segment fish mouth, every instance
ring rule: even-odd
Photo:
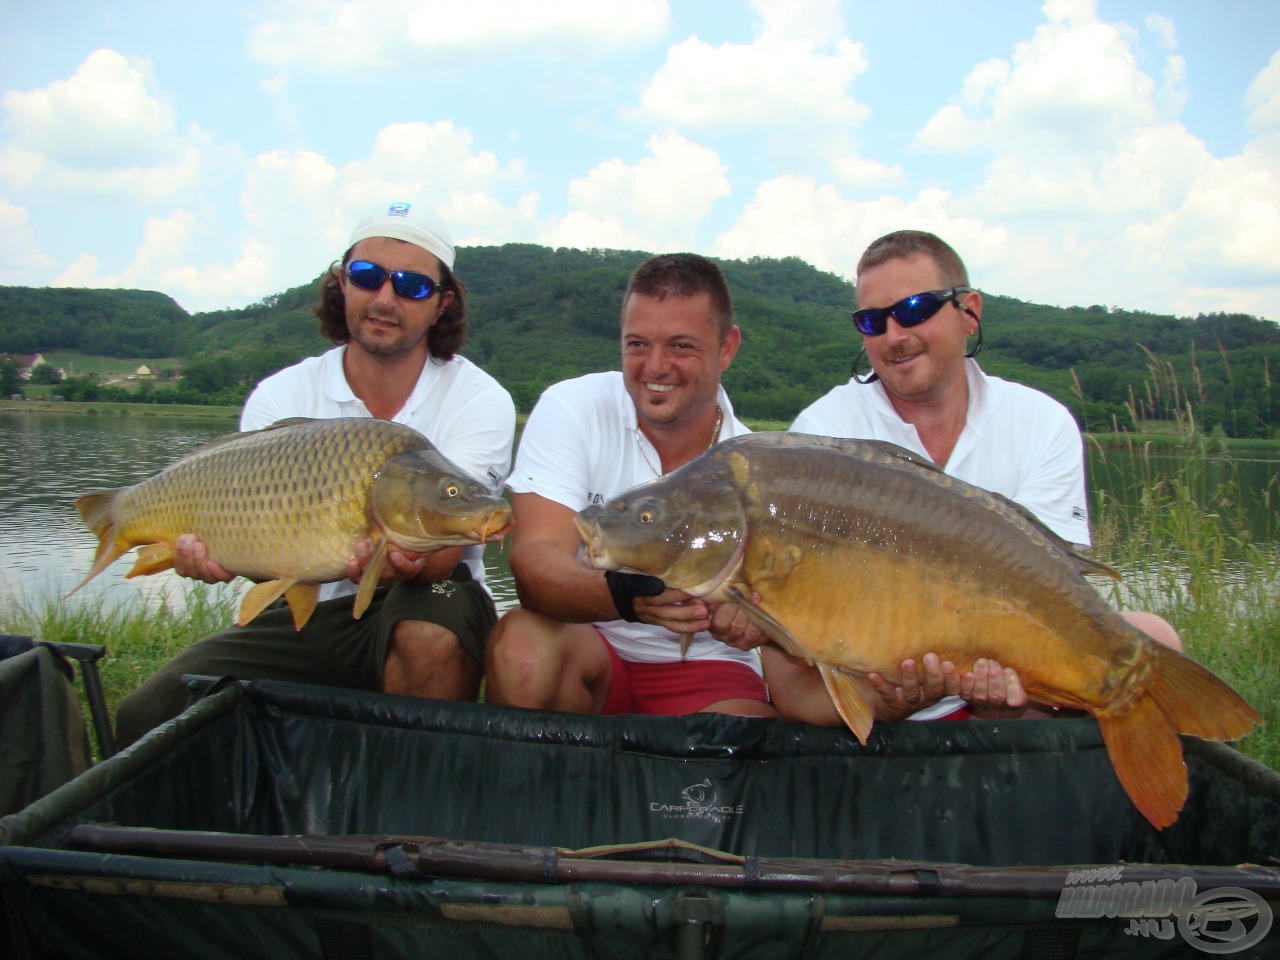
[[[515,525],[514,518],[510,510],[503,510],[496,512],[487,519],[480,529],[480,542],[500,541],[513,530]]]
[[[594,570],[603,571],[618,569],[619,565],[610,560],[602,541],[602,536],[598,526],[575,515],[573,521],[583,542],[579,555],[583,563]]]

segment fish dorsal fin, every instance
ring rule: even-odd
[[[944,470],[927,457],[888,441],[876,440],[861,440],[860,444],[877,450],[882,453],[898,460],[908,462],[917,467],[941,474]]]
[[[379,584],[382,573],[387,563],[389,548],[388,540],[377,536],[374,540],[374,552],[366,566],[359,585],[353,609],[353,617],[358,620],[368,607]]]
[[[850,676],[828,664],[819,662],[817,666],[835,708],[850,729],[862,744],[866,745],[874,720],[874,716],[870,707],[857,684]]]
[[[254,434],[267,432],[283,428],[301,425],[314,422],[316,418],[295,417],[280,420],[258,430],[237,432],[231,433],[215,438],[204,443],[192,450],[189,456],[215,449],[233,441],[241,439]]]
[[[236,622],[238,626],[245,626],[298,581],[291,578],[266,581],[257,584],[248,591],[242,601],[239,613]]]
[[[1039,517],[1022,505],[1003,495],[996,493],[990,493],[991,497],[1018,515],[1029,524],[1052,545],[1063,552],[1079,573],[1083,574],[1104,575],[1119,582],[1124,577],[1112,567],[1086,557],[1078,552],[1072,543],[1063,538],[1045,524]]]

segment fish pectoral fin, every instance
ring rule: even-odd
[[[874,720],[874,715],[859,686],[849,675],[825,663],[816,663],[826,688],[837,711],[850,729],[862,744],[866,745]]]
[[[236,622],[238,626],[245,626],[272,603],[294,585],[297,581],[291,578],[267,581],[257,584],[247,592],[242,602]]]
[[[794,656],[808,660],[808,656],[792,633],[781,623],[752,601],[740,586],[734,585],[728,589],[729,595],[740,607],[749,620],[753,623],[770,639]]]
[[[134,565],[125,576],[127,578],[158,573],[173,568],[174,564],[174,549],[172,544],[162,542],[142,546],[138,548]]]
[[[284,596],[290,607],[293,617],[296,629],[301,630],[309,620],[317,604],[320,591],[320,584],[310,583],[295,583],[284,591]]]
[[[353,609],[353,617],[358,620],[368,607],[379,584],[382,573],[387,564],[389,549],[389,542],[384,537],[375,537],[374,542],[374,552],[366,566],[360,581]]]

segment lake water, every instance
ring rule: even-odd
[[[0,412],[0,575],[0,605],[13,601],[37,606],[74,588],[90,569],[97,544],[76,513],[73,501],[86,492],[136,483],[209,440],[234,430],[234,422],[130,415],[41,414]],[[119,560],[70,599],[69,603],[157,603],[162,596],[180,600],[187,582],[169,573],[126,580],[133,554]],[[1242,501],[1253,509],[1255,537],[1275,537],[1275,511],[1265,493],[1277,489],[1280,460],[1252,458],[1209,462],[1206,472],[1209,484],[1217,484],[1233,470]],[[1090,478],[1124,500],[1133,496],[1120,479],[1134,474],[1134,466],[1123,461],[1127,454],[1108,452],[1104,461],[1094,451],[1090,459]],[[501,611],[515,604],[515,592],[505,554],[491,544],[486,555],[488,581]],[[1151,469],[1164,476],[1178,474],[1178,459],[1166,456],[1151,459]]]

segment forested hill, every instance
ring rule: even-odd
[[[1280,399],[1271,385],[1272,369],[1280,373],[1280,325],[1248,316],[1213,314],[1190,319],[1095,306],[1060,308],[1029,303],[985,292],[983,365],[989,372],[1031,384],[1063,400],[1087,428],[1109,429],[1113,415],[1127,423],[1127,404],[1149,409],[1148,416],[1162,416],[1189,397],[1204,428],[1222,424],[1230,435],[1270,435],[1280,423]],[[327,349],[311,312],[319,279],[241,309],[188,315],[163,294],[142,291],[0,288],[0,352],[27,353],[67,350],[127,357],[174,357],[182,360],[187,391],[224,401],[241,399],[255,381],[296,359]],[[547,384],[586,372],[619,367],[618,322],[621,297],[631,270],[649,254],[639,251],[557,250],[530,244],[460,248],[456,267],[469,289],[470,339],[463,352],[499,379],[526,412]],[[848,317],[853,303],[852,285],[795,258],[721,262],[734,295],[743,346],[725,380],[741,416],[787,420],[833,385],[847,380],[859,343]],[[1181,385],[1176,400],[1168,385]]]

